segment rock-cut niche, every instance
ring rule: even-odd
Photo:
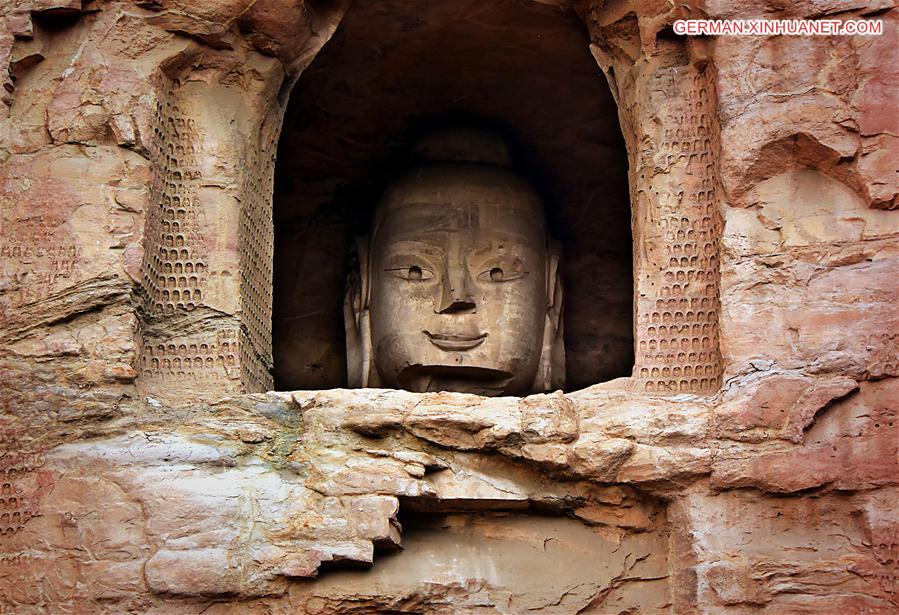
[[[274,196],[275,250],[274,271],[273,343],[275,387],[283,390],[370,386],[400,387],[415,390],[463,390],[484,394],[522,393],[559,387],[571,390],[631,374],[634,360],[632,244],[626,151],[616,107],[602,73],[589,52],[589,39],[582,23],[573,12],[534,2],[506,0],[488,3],[419,3],[413,14],[399,2],[358,3],[349,10],[336,33],[303,74],[291,94],[279,144]],[[360,352],[383,367],[392,357],[377,354],[379,325],[375,323],[373,350],[354,338],[358,332],[345,327],[345,298],[359,264],[360,238],[372,238],[385,203],[410,174],[445,165],[492,168],[480,181],[499,190],[497,176],[511,174],[532,193],[545,224],[547,261],[546,273],[513,257],[469,265],[472,284],[510,289],[517,271],[552,276],[558,266],[557,314],[529,323],[511,322],[487,305],[476,306],[484,326],[463,334],[419,323],[410,326],[437,355],[466,343],[482,356],[477,373],[440,363],[439,369],[376,370],[354,353]],[[455,277],[446,263],[408,262],[379,268],[403,272],[402,278]],[[437,314],[475,309],[473,304],[434,283],[435,298],[424,298]],[[538,331],[545,336],[540,347],[509,351],[515,335],[527,342]],[[473,135],[479,146],[455,148],[443,136]],[[471,173],[461,189],[455,183],[449,199],[470,199]],[[483,229],[497,230],[487,211],[480,211]],[[396,363],[420,351],[413,339]],[[520,218],[537,209],[512,206],[512,216]],[[413,295],[428,284],[414,284],[395,291]],[[509,353],[530,357],[523,369]],[[555,351],[542,348],[557,334]],[[412,362],[429,363],[429,357],[414,357]],[[403,284],[392,277],[381,285]],[[550,307],[555,286],[548,284]],[[492,346],[505,338],[505,348]]]

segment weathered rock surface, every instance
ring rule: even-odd
[[[892,613],[899,609],[899,365],[897,151],[896,9],[886,3],[801,1],[774,10],[764,3],[577,3],[576,10],[617,107],[628,154],[635,249],[635,373],[576,392],[509,398],[367,390],[246,393],[271,389],[271,200],[275,152],[290,90],[350,10],[344,2],[12,0],[0,11],[0,612],[289,613]],[[684,16],[882,19],[881,37],[683,39],[668,34],[672,20]],[[661,326],[695,330],[698,358],[679,357]],[[705,266],[690,266],[688,233],[709,233]],[[710,138],[688,146],[676,132],[681,124]],[[478,23],[479,37],[499,27],[492,6]],[[395,2],[398,24],[415,18],[415,3]],[[476,20],[479,4],[466,0],[458,12]],[[571,11],[567,2],[542,2],[541,10]]]
[[[799,443],[780,437],[762,441],[714,434],[715,403],[697,399],[678,402],[598,391],[517,399],[370,390],[272,394],[240,397],[210,405],[167,408],[151,399],[141,412],[107,422],[103,433],[73,441],[64,422],[48,432],[48,447],[10,483],[36,516],[3,538],[8,571],[2,588],[10,603],[27,609],[49,604],[171,609],[182,600],[238,596],[320,612],[398,609],[449,612],[454,608],[515,613],[527,608],[547,612],[663,611],[677,604],[671,584],[673,571],[693,570],[703,591],[694,604],[798,606],[828,603],[821,594],[799,599],[802,587],[851,587],[838,603],[890,609],[891,537],[895,531],[891,495],[899,482],[895,380],[866,383],[837,402],[818,396],[822,410]],[[853,535],[837,537],[835,527],[864,515]],[[373,572],[331,573],[330,569],[371,566]],[[297,584],[297,579],[318,577],[322,580]],[[727,540],[724,528],[741,539]]]

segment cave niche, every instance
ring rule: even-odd
[[[602,73],[591,55],[586,27],[573,11],[524,0],[504,0],[488,3],[461,1],[415,4],[392,1],[352,5],[334,36],[299,79],[291,94],[278,147],[274,192],[274,294],[272,328],[275,388],[280,390],[337,388],[347,386],[342,303],[353,235],[364,234],[381,189],[401,170],[408,146],[423,132],[453,124],[481,125],[503,135],[511,145],[515,164],[543,196],[551,234],[562,243],[567,391],[631,374],[634,362],[632,237],[626,150],[615,103]]]

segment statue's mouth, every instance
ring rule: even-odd
[[[452,334],[430,333],[432,332],[425,330],[423,332],[432,344],[443,350],[450,351],[458,351],[471,349],[481,344],[486,338],[488,334],[486,332],[475,336]]]

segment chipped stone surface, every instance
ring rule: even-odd
[[[578,391],[514,398],[377,390],[266,392],[271,364],[271,216],[274,156],[290,89],[339,25],[346,3],[147,0],[12,0],[0,11],[0,612],[287,613],[676,613],[895,612],[899,607],[899,387],[897,166],[895,8],[880,2],[797,1],[775,12],[791,18],[883,19],[883,37],[678,39],[667,34],[672,20],[687,15],[752,18],[770,15],[763,3],[577,3],[575,9],[614,100],[628,150],[635,250],[635,373]],[[683,212],[691,231],[707,231],[714,260],[685,270],[713,290],[689,296],[702,310],[659,309],[679,282],[665,252]],[[673,321],[697,331],[697,357],[652,363],[677,336],[659,333]],[[710,136],[695,152],[666,132],[679,120]],[[151,269],[158,250],[175,250],[180,272]],[[477,15],[478,3],[460,0],[460,14]],[[709,105],[700,118],[685,95]],[[567,2],[543,2],[543,10],[569,10]]]
[[[668,568],[691,559],[668,548],[668,532],[690,534],[689,549],[703,592],[694,604],[794,604],[795,589],[825,578],[827,587],[842,584],[847,564],[872,576],[890,568],[868,538],[828,539],[829,520],[867,515],[858,535],[892,536],[889,491],[899,484],[899,430],[894,425],[894,380],[862,384],[859,390],[828,406],[809,428],[802,444],[775,437],[770,444],[718,438],[699,428],[687,428],[675,402],[664,419],[658,399],[590,392],[597,418],[582,416],[576,438],[555,423],[525,421],[546,397],[482,399],[460,394],[417,394],[378,390],[278,393],[233,398],[211,405],[173,408],[147,403],[141,412],[110,422],[104,434],[72,441],[62,423],[49,433],[58,444],[44,451],[40,468],[47,493],[39,501],[39,514],[4,541],[4,557],[21,557],[4,587],[16,604],[38,606],[49,598],[13,589],[35,583],[42,570],[35,562],[70,563],[53,582],[55,603],[167,604],[170,600],[233,595],[310,609],[395,608],[397,595],[438,614],[453,604],[487,604],[508,613],[527,604],[560,614],[589,604],[663,611],[673,607]],[[554,569],[566,583],[543,586],[520,582],[547,556],[576,562],[585,539],[601,541],[585,560],[601,568]],[[630,425],[648,437],[609,437],[600,427],[624,423],[641,402],[651,425],[672,425],[667,434]],[[854,604],[889,605],[890,594],[853,582]],[[533,442],[555,446],[568,463],[532,454]],[[788,510],[774,538],[755,526]],[[796,542],[797,557],[783,563],[772,546]],[[529,548],[554,542],[558,555],[524,555]],[[331,568],[372,567],[372,573],[330,573]],[[742,538],[729,543],[716,527],[723,524]],[[783,587],[771,578],[786,573],[794,585]],[[815,497],[772,498],[817,489]],[[470,545],[497,542],[486,554]],[[297,585],[295,579],[319,577],[322,581]],[[706,403],[704,415],[711,421],[715,404]],[[801,555],[819,548],[823,559]],[[491,410],[479,414],[478,402]]]

